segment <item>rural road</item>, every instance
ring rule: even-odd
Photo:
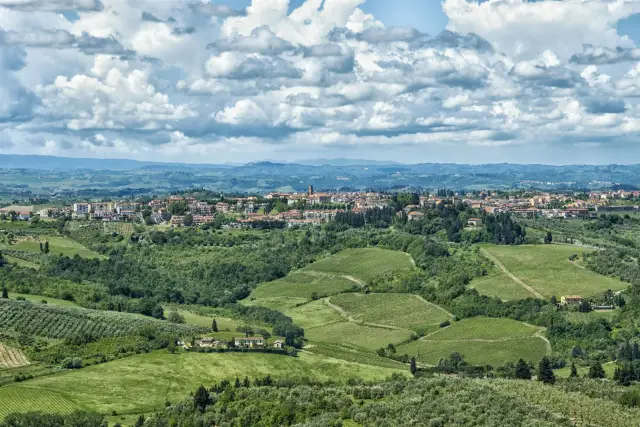
[[[496,264],[496,266],[502,270],[505,273],[514,281],[526,289],[538,298],[543,299],[547,299],[543,295],[538,292],[532,287],[521,280],[508,270],[498,259],[483,248],[480,250],[482,254]]]

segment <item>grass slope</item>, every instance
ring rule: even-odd
[[[320,296],[326,296],[336,294],[352,288],[357,284],[353,281],[340,276],[311,274],[310,272],[294,272],[281,279],[263,284],[256,288],[252,294],[252,298],[261,299],[279,297],[301,298],[310,299],[314,293]]]
[[[357,321],[374,324],[386,325],[398,328],[417,330],[436,325],[451,318],[448,314],[437,306],[426,302],[410,294],[360,294],[351,293],[338,295],[328,298],[330,302],[338,306]]]
[[[21,297],[36,304],[42,304],[42,301],[47,301],[47,304],[66,307],[74,307],[79,308],[80,306],[71,301],[63,300],[40,295],[25,294],[9,292],[9,299],[16,299],[17,297]]]
[[[47,240],[49,243],[49,247],[50,253],[56,254],[60,254],[72,257],[77,254],[86,258],[101,258],[101,255],[87,248],[81,244],[65,237],[45,235],[39,235],[32,238],[17,241],[16,243],[9,245],[2,245],[0,248],[36,253],[40,253],[40,243],[44,244]]]
[[[39,389],[35,390],[28,387],[0,387],[0,394],[0,421],[11,413],[18,412],[41,412],[63,414],[70,413],[80,409],[80,407],[67,398],[64,393],[49,391],[45,389]]]
[[[473,364],[499,366],[508,361],[516,361],[520,358],[536,362],[546,354],[547,344],[541,337],[534,335],[540,330],[533,326],[507,319],[477,317],[460,321],[446,328],[441,329],[416,341],[400,346],[397,350],[399,354],[408,354],[416,357],[419,362],[435,366],[440,359],[448,356],[455,351],[462,354],[467,361]]]
[[[360,325],[350,322],[339,322],[305,330],[305,337],[314,342],[318,342],[334,344],[355,348],[372,352],[391,343],[398,345],[409,340],[412,334],[411,331],[404,329],[390,329]]]
[[[31,408],[33,399],[27,398],[30,394],[40,400],[41,393],[46,393],[86,409],[109,413],[113,410],[123,413],[142,413],[161,408],[167,399],[174,402],[183,398],[202,384],[209,386],[224,379],[263,377],[269,375],[275,378],[310,378],[318,380],[345,380],[351,378],[362,378],[368,380],[381,380],[394,373],[406,374],[406,370],[370,366],[302,352],[295,358],[280,355],[241,353],[185,353],[172,354],[162,351],[127,358],[78,370],[35,379],[0,389],[0,401],[5,402],[2,396],[24,396],[23,400],[13,398],[2,405],[4,414],[18,410],[30,410],[24,407],[24,402],[29,401]]]
[[[377,248],[366,248],[362,249],[346,249],[333,256],[318,261],[300,270],[302,272],[315,272],[326,273],[334,275],[342,275],[351,276],[362,281],[366,282],[374,278],[388,273],[397,272],[408,271],[413,268],[410,257],[406,254],[402,252]]]
[[[529,291],[517,283],[501,271],[493,276],[474,279],[469,286],[475,288],[480,294],[498,298],[507,301],[530,298],[536,297]]]
[[[615,279],[597,274],[581,267],[569,261],[569,257],[573,254],[578,254],[590,251],[580,247],[565,245],[538,245],[504,246],[487,245],[482,247],[500,261],[511,273],[546,297],[578,294],[582,296],[588,296],[608,290],[621,290],[626,288],[627,284]],[[514,297],[510,291],[503,293],[496,289],[494,295],[507,300]]]

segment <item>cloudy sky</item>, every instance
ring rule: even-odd
[[[0,153],[11,153],[209,163],[326,158],[353,158],[409,162],[516,163],[640,163],[640,0],[443,0],[126,0],[0,0]]]

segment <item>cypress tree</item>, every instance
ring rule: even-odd
[[[516,365],[515,370],[515,374],[516,378],[530,380],[531,378],[531,371],[529,366],[523,359],[519,359],[519,360]]]
[[[135,424],[135,427],[143,427],[145,422],[145,417],[142,415],[140,415],[137,420]]]
[[[207,406],[211,403],[211,399],[209,393],[205,387],[201,385],[197,390],[193,398],[194,402],[194,407],[200,410],[203,414]]]
[[[551,363],[549,358],[545,356],[539,363],[538,370],[538,380],[543,382],[547,384],[554,384],[556,379],[551,367]]]
[[[410,370],[411,374],[415,376],[415,375],[417,371],[417,366],[415,357],[411,357],[410,362]]]
[[[2,299],[7,299],[9,298],[8,294],[8,290],[5,285],[4,287],[3,285],[2,290]]]
[[[574,362],[572,362],[571,367],[570,377],[572,378],[576,378],[578,376],[577,373],[577,369]]]
[[[588,374],[588,377],[594,379],[600,379],[605,378],[606,375],[602,366],[599,362],[595,362],[590,365],[590,366]]]
[[[212,331],[214,332],[218,332],[218,328],[217,323],[215,317],[212,322]]]

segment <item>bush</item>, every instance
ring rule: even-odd
[[[442,328],[447,327],[451,325],[451,322],[448,320],[441,322],[439,326],[441,327],[439,328]]]

